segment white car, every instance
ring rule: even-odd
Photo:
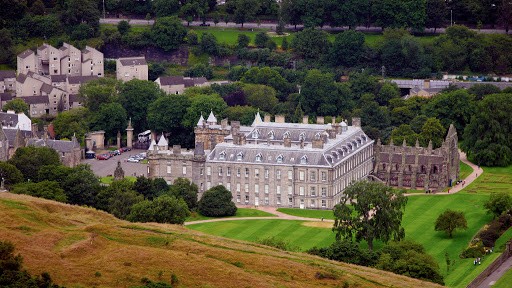
[[[139,161],[139,159],[132,158],[128,158],[127,161],[128,162],[134,163],[138,163]]]

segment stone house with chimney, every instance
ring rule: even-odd
[[[15,92],[16,90],[16,74],[14,70],[0,70],[0,93],[11,92]]]
[[[131,57],[127,58],[120,58],[116,60],[116,75],[117,79],[126,82],[135,79],[144,80],[148,81],[148,65],[146,61],[145,57]]]

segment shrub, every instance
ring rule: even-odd
[[[232,216],[236,214],[237,209],[236,205],[232,201],[232,196],[231,192],[227,190],[223,185],[219,185],[213,187],[205,192],[202,197],[198,204],[198,209],[201,214],[205,216],[213,217]]]
[[[292,246],[289,242],[279,239],[276,238],[272,236],[273,237],[269,237],[257,240],[256,242],[260,244],[276,248],[281,250],[288,251],[297,251],[301,250],[298,247]]]
[[[483,256],[485,252],[485,249],[483,243],[477,239],[474,239],[468,248],[467,248],[461,253],[460,258],[474,258]]]

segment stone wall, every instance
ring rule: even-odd
[[[496,270],[507,260],[512,256],[512,242],[510,241],[506,243],[506,248],[504,252],[497,258],[481,273],[466,287],[468,288],[475,288],[480,286],[484,280]]]

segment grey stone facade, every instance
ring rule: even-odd
[[[427,148],[419,147],[418,141],[414,147],[406,145],[405,141],[401,146],[389,145],[381,145],[379,140],[375,146],[375,158],[374,175],[388,185],[403,188],[433,190],[441,190],[452,185],[458,180],[459,174],[459,154],[457,146],[458,142],[457,134],[453,125],[450,125],[447,135],[440,148],[432,149],[431,142]]]
[[[338,203],[343,191],[350,183],[367,177],[373,169],[373,141],[367,137],[360,127],[360,119],[353,118],[353,126],[348,126],[345,122],[325,124],[309,124],[285,123],[282,117],[276,117],[276,122],[262,121],[258,112],[252,126],[240,126],[239,122],[232,121],[229,126],[224,119],[219,126],[212,113],[206,122],[202,117],[196,127],[196,147],[194,151],[182,151],[181,147],[175,145],[170,151],[163,135],[158,142],[154,141],[148,151],[149,177],[161,177],[170,183],[180,176],[190,179],[198,186],[201,193],[216,185],[223,185],[232,192],[234,202],[241,204],[260,206],[289,207],[319,209],[331,209]]]

